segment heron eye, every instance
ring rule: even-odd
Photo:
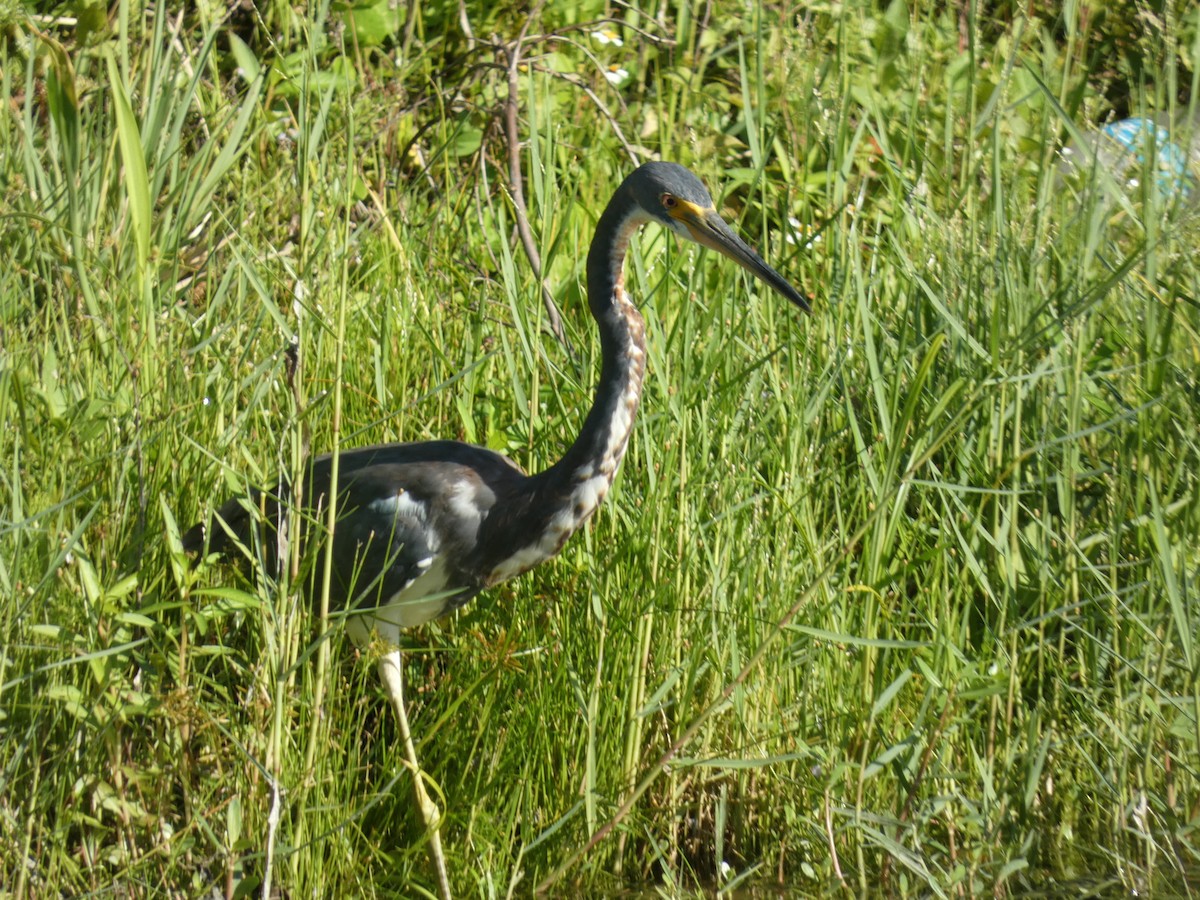
[[[671,193],[663,193],[660,198],[660,202],[665,209],[672,209],[676,207],[678,201]]]

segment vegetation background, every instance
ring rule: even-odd
[[[1086,164],[1068,178],[1058,162],[1062,144],[1125,114],[1197,118],[1200,9],[1188,2],[971,3],[761,2],[386,3],[42,3],[3,0],[0,28],[0,892],[15,896],[412,896],[434,887],[409,778],[372,665],[288,583],[184,558],[177,533],[220,501],[335,445],[447,437],[488,444],[533,471],[556,460],[582,422],[599,363],[581,279],[590,232],[614,185],[640,160],[666,157],[695,168],[742,232],[814,299],[808,320],[731,269],[651,228],[635,244],[628,282],[648,321],[650,376],[630,452],[609,502],[558,559],[411,636],[409,706],[426,775],[442,800],[452,883],[464,895],[615,893],[649,884],[669,895],[711,888],[970,896],[1057,890],[1194,893],[1200,816],[1200,501],[1200,321],[1195,184]],[[529,250],[535,250],[573,353],[553,336]]]

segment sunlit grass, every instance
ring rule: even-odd
[[[555,340],[515,229],[500,116],[507,76],[436,11],[424,9],[409,55],[334,46],[356,32],[269,6],[270,43],[237,46],[224,24],[117,5],[110,60],[45,21],[0,45],[0,500],[0,881],[16,894],[259,892],[265,877],[289,896],[409,895],[434,886],[393,720],[373,673],[332,616],[325,631],[295,582],[187,561],[176,535],[220,500],[301,466],[303,454],[339,445],[455,437],[502,450],[531,472],[557,460],[583,421],[600,358],[582,291],[587,241],[612,188],[632,166],[621,139],[695,168],[741,231],[814,299],[809,319],[714,258],[649,227],[634,244],[626,280],[647,321],[650,373],[628,457],[606,505],[555,561],[483,595],[456,617],[412,632],[406,675],[419,756],[441,805],[453,885],[464,895],[526,894],[548,878],[551,892],[598,893],[652,880],[674,894],[701,885],[776,884],[795,889],[977,894],[1080,880],[1142,891],[1179,884],[1196,863],[1198,443],[1200,346],[1195,211],[1147,189],[1129,198],[1096,173],[1064,181],[1055,156],[1076,67],[1024,33],[980,40],[967,67],[956,18],[913,17],[910,31],[864,7],[788,22],[776,8],[704,10],[677,3],[671,49],[627,28],[620,47],[568,30],[572,42],[531,44],[520,77],[522,159],[530,220],[574,356]],[[592,61],[638,71],[618,93]],[[476,37],[507,30],[471,7]],[[140,141],[147,180],[129,174]],[[546,16],[529,35],[573,24]],[[580,853],[615,816],[612,834]]]

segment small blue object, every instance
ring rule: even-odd
[[[1195,186],[1195,179],[1187,170],[1187,154],[1180,146],[1172,142],[1169,130],[1151,119],[1142,117],[1134,117],[1105,125],[1100,131],[1124,148],[1127,155],[1132,154],[1139,165],[1144,166],[1146,162],[1145,150],[1150,147],[1155,154],[1155,165],[1158,173],[1157,186],[1165,195],[1178,193],[1186,198]]]

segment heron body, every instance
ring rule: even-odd
[[[462,606],[481,590],[517,576],[559,553],[569,537],[583,526],[606,496],[626,449],[642,390],[646,359],[644,322],[624,288],[623,266],[629,241],[640,225],[655,221],[681,236],[729,256],[807,313],[808,301],[723,223],[706,189],[687,169],[673,163],[651,162],[640,167],[623,180],[599,220],[587,259],[588,300],[600,333],[602,368],[593,403],[577,438],[560,461],[541,473],[527,475],[509,459],[486,448],[450,441],[391,444],[340,452],[337,491],[332,484],[332,456],[317,457],[309,466],[303,500],[309,522],[325,520],[315,512],[337,502],[337,523],[332,536],[333,574],[331,605],[351,611],[347,629],[360,645],[376,634],[391,646],[399,646],[401,630],[440,617]],[[214,526],[196,525],[182,538],[186,550],[228,553],[238,541],[250,546],[258,524],[277,529],[291,492],[282,482],[274,491],[250,501],[235,499],[216,510]],[[399,651],[381,661],[380,670],[408,735],[401,698]],[[443,866],[438,860],[443,895],[449,892]],[[436,821],[426,821],[436,838]],[[269,553],[274,540],[262,540]],[[319,537],[325,529],[310,525]]]

